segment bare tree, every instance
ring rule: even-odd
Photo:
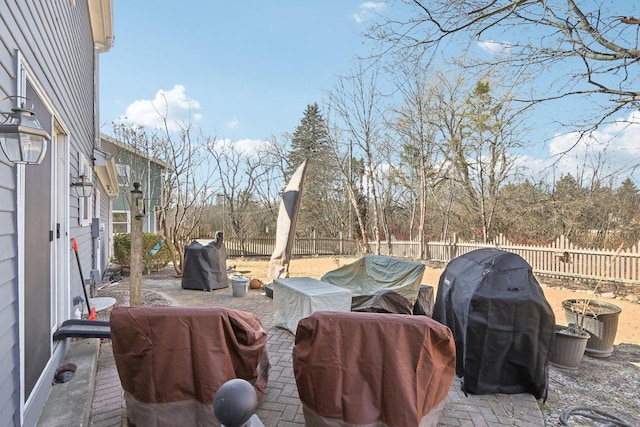
[[[517,137],[520,124],[518,111],[514,112],[510,107],[508,91],[499,99],[487,81],[479,81],[471,90],[462,75],[449,76],[439,72],[433,74],[427,85],[422,78],[413,82],[408,78],[402,89],[404,103],[398,114],[396,129],[403,138],[406,162],[419,171],[419,183],[422,215],[421,224],[423,237],[426,221],[427,195],[436,193],[436,188],[447,179],[455,181],[448,188],[448,195],[441,195],[440,201],[433,197],[432,206],[441,204],[440,211],[445,215],[456,214],[464,218],[460,223],[466,225],[467,231],[479,228],[484,239],[490,238],[495,210],[500,200],[500,189],[513,171],[514,162],[513,149],[521,145]],[[443,218],[443,223],[450,223],[450,218]]]
[[[403,165],[406,171],[398,175],[402,180],[409,193],[413,193],[418,202],[418,226],[417,239],[420,243],[420,257],[425,258],[425,242],[427,235],[427,219],[429,215],[429,196],[440,183],[447,178],[448,163],[444,161],[443,152],[436,142],[436,135],[438,131],[439,125],[433,122],[437,119],[437,79],[429,79],[426,70],[417,72],[410,68],[403,68],[401,76],[402,84],[398,86],[402,97],[402,105],[395,111],[394,120],[391,125],[401,141]],[[431,203],[438,203],[435,199]]]
[[[514,157],[511,152],[519,143],[515,135],[518,116],[510,111],[508,98],[500,99],[496,97],[487,81],[478,81],[466,101],[463,113],[462,139],[448,143],[448,157],[456,174],[456,178],[463,188],[470,206],[478,213],[483,239],[486,242],[492,238],[494,214],[500,200],[500,189],[512,172],[514,165]]]
[[[368,32],[371,37],[384,43],[385,51],[399,54],[403,57],[418,55],[429,61],[438,53],[460,49],[478,42],[489,44],[498,54],[485,61],[480,61],[480,65],[499,66],[504,77],[510,72],[511,76],[526,76],[542,84],[542,94],[523,97],[522,101],[532,104],[544,101],[568,97],[586,97],[605,101],[594,114],[595,121],[585,118],[586,129],[593,129],[617,112],[638,110],[640,98],[640,85],[636,77],[640,69],[639,33],[640,29],[640,3],[630,2],[555,0],[546,1],[532,0],[398,0],[390,10],[400,11],[400,17],[387,17]]]
[[[201,135],[195,136],[190,123],[180,123],[175,131],[175,124],[167,122],[166,116],[162,116],[164,125],[161,129],[150,129],[131,123],[122,123],[114,124],[114,132],[118,140],[130,146],[135,154],[139,152],[140,156],[130,156],[127,164],[130,175],[124,179],[146,183],[149,176],[147,166],[137,163],[144,162],[149,158],[157,159],[166,166],[161,185],[162,189],[158,219],[164,235],[172,244],[167,246],[173,262],[173,266],[177,274],[182,274],[184,259],[184,246],[194,238],[204,208],[211,196],[206,190],[211,184],[212,174],[207,170],[203,150],[207,139]],[[148,211],[148,215],[154,214]]]
[[[168,165],[164,180],[164,186],[165,194],[164,205],[160,213],[160,220],[165,236],[171,240],[173,245],[169,247],[176,273],[181,275],[183,271],[184,259],[184,247],[196,237],[198,228],[204,208],[209,204],[212,194],[208,190],[212,184],[213,176],[206,161],[205,147],[210,138],[199,135],[194,137],[190,126],[182,127],[178,132],[171,132],[167,126],[162,134],[157,134],[153,141],[153,145],[161,159]]]
[[[162,175],[153,172],[152,161],[158,165],[157,169],[161,169],[163,164],[159,159],[154,157],[152,146],[152,138],[148,129],[128,123],[121,122],[112,124],[115,137],[114,146],[117,150],[114,156],[117,164],[118,182],[120,189],[124,191],[131,191],[134,182],[142,183],[146,203],[152,198],[158,201],[162,199],[162,194],[156,194],[155,189],[162,189]],[[126,206],[131,202],[127,196],[122,199]],[[144,209],[149,210],[148,203]],[[119,145],[124,144],[125,149]]]
[[[365,68],[361,66],[353,75],[341,76],[329,95],[330,111],[334,112],[340,125],[344,130],[346,137],[352,142],[364,159],[365,187],[364,193],[369,197],[372,214],[371,227],[376,246],[376,254],[380,253],[381,234],[380,203],[376,186],[376,172],[380,166],[377,152],[378,144],[382,144],[382,135],[384,122],[383,97],[377,87],[379,70],[375,67]],[[350,198],[354,209],[358,210],[357,196],[352,187],[350,194]],[[369,230],[361,228],[363,239]],[[360,228],[366,225],[359,222]]]
[[[218,177],[219,191],[214,193],[224,198],[225,210],[225,223],[229,224],[225,232],[240,240],[243,255],[245,255],[247,239],[258,234],[254,227],[262,213],[269,212],[273,219],[270,223],[275,223],[275,216],[277,195],[281,188],[284,157],[278,146],[265,141],[262,146],[256,146],[249,149],[244,149],[228,140],[210,141],[207,147],[208,152],[213,159],[213,164]]]
[[[261,146],[258,151],[264,173],[261,175],[259,184],[256,188],[256,198],[265,208],[269,215],[272,224],[277,223],[277,215],[281,192],[286,184],[285,179],[287,167],[286,143],[290,140],[290,135],[284,134],[280,139],[275,136],[270,137],[265,145]]]
[[[346,192],[346,198],[349,205],[347,211],[346,226],[350,238],[356,237],[362,253],[370,253],[369,242],[369,237],[367,232],[366,199],[362,185],[364,168],[361,161],[355,158],[353,154],[353,145],[351,141],[340,128],[331,124],[331,120],[328,120],[328,142],[331,149],[334,160],[343,179]],[[354,230],[352,222],[354,218],[358,226],[356,232],[352,234]],[[331,108],[328,108],[329,113],[328,118],[331,114]]]

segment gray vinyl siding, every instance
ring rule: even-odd
[[[19,424],[19,368],[18,323],[17,311],[18,307],[16,285],[17,276],[16,269],[17,260],[16,255],[15,190],[15,172],[13,166],[0,161],[0,374],[4,380],[0,386],[0,425],[11,426]],[[13,57],[7,44],[7,31],[0,31],[0,99],[14,93],[13,77],[14,73]],[[4,14],[0,14],[0,28],[5,25]],[[7,102],[0,103],[0,108],[6,108]]]
[[[33,72],[38,85],[42,88],[56,111],[56,118],[69,133],[70,153],[69,175],[74,176],[78,175],[78,151],[82,152],[91,160],[95,140],[94,127],[94,52],[87,0],[77,0],[74,7],[68,0],[3,0],[0,7],[0,99],[15,94],[15,50],[19,50],[25,62]],[[20,425],[19,357],[18,323],[16,223],[15,200],[15,166],[0,162],[0,379],[0,426]],[[68,223],[71,235],[62,238],[76,237],[80,246],[84,274],[90,272],[92,259],[90,227],[79,227],[78,200],[71,195]],[[25,425],[33,425],[39,413],[40,397],[49,393],[47,389],[38,391],[37,397],[25,413]],[[72,254],[71,278],[72,296],[81,292],[79,274]],[[6,100],[0,103],[0,110],[5,111],[11,107],[10,101]],[[51,387],[44,382],[43,387]]]

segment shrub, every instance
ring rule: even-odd
[[[142,244],[142,255],[143,271],[148,273],[152,271],[157,271],[161,269],[171,262],[171,257],[166,245],[171,243],[165,240],[165,243],[155,255],[151,255],[150,251],[161,239],[161,235],[150,233],[143,233]],[[128,267],[130,263],[130,245],[131,237],[128,232],[127,234],[119,234],[114,236],[114,250],[113,257],[115,262],[123,266]]]

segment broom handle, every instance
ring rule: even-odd
[[[86,300],[87,308],[89,315],[91,312],[91,308],[89,300],[84,282],[84,277],[79,256],[78,246],[77,242],[75,238],[71,239],[76,258],[81,279],[83,292]]]

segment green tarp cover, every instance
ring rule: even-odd
[[[417,298],[425,267],[422,263],[398,258],[376,255],[368,255],[358,260],[329,272],[324,275],[320,280],[351,290],[353,294],[352,310],[363,311],[380,311],[407,314],[411,314],[415,302]]]

